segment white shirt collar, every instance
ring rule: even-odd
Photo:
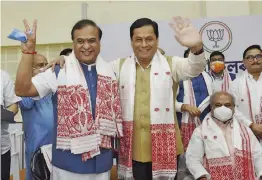
[[[222,80],[224,76],[224,70],[223,72],[220,76],[216,76],[211,70],[211,74],[214,80]]]
[[[249,74],[247,70],[247,77],[251,80],[255,80],[253,76],[252,74],[251,76],[250,72]],[[259,77],[258,80],[258,81],[262,79],[262,72],[261,72]]]
[[[134,57],[134,58],[136,62],[141,68],[144,72],[145,69],[147,69],[151,66],[152,62],[151,60],[150,64],[145,68],[143,68],[136,57]]]

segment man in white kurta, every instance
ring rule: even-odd
[[[142,180],[175,179],[177,168],[177,163],[176,156],[180,149],[177,144],[178,139],[176,135],[175,123],[176,119],[173,99],[175,98],[178,81],[186,80],[199,75],[204,69],[205,63],[204,54],[202,50],[202,42],[201,37],[196,29],[185,19],[178,17],[175,21],[176,26],[172,26],[176,34],[176,38],[180,44],[190,48],[190,53],[188,58],[170,57],[165,57],[157,50],[158,46],[158,27],[157,23],[147,18],[142,18],[135,21],[130,28],[130,35],[132,48],[134,53],[130,57],[112,62],[113,68],[119,80],[119,82],[123,121],[123,131],[124,137],[120,139],[120,144],[118,160],[118,175],[120,179],[131,179]]]
[[[262,176],[262,148],[257,139],[249,128],[239,123],[239,122],[234,115],[234,99],[232,95],[226,92],[217,92],[210,98],[211,112],[206,117],[200,126],[195,129],[189,144],[186,154],[186,163],[188,168],[195,178],[201,180],[211,179],[214,180],[254,180]]]
[[[256,45],[252,45],[245,50],[243,54],[243,62],[246,68],[246,71],[242,75],[237,77],[233,83],[231,87],[231,93],[235,96],[236,100],[236,115],[242,124],[249,126],[260,141],[261,145],[262,133],[262,51],[260,46]]]

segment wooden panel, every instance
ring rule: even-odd
[[[11,48],[7,48],[6,51],[7,55],[6,60],[8,62],[16,62],[20,61],[20,58],[22,58],[17,55],[19,55],[20,47],[9,47]]]
[[[49,45],[49,60],[52,60],[58,57],[59,57],[59,55],[62,49],[62,45],[60,44],[58,45]]]
[[[13,80],[15,79],[16,74],[18,66],[19,65],[18,62],[8,62],[6,67],[6,71],[9,73]]]
[[[48,47],[47,49],[48,45],[37,45],[36,49],[37,53],[42,55],[46,57],[48,57]]]
[[[1,48],[1,69],[6,70],[6,57],[5,56],[6,48]]]
[[[26,180],[26,169],[22,169],[21,171],[20,169],[20,180]],[[10,180],[14,180],[12,175],[11,174]]]
[[[111,175],[110,180],[117,180],[118,179],[117,176],[117,169],[116,165],[114,165],[111,170]]]
[[[21,59],[22,54],[20,46],[9,46],[11,47],[5,46],[7,47],[1,47],[1,69],[6,71],[9,73],[13,80],[15,80],[16,72]],[[36,49],[37,53],[45,56],[49,62],[54,58],[58,57],[61,51],[62,50],[66,48],[72,48],[72,44],[70,43],[65,43],[63,44],[53,44],[37,45]]]

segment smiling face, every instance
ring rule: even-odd
[[[243,60],[243,62],[247,70],[250,74],[255,73],[261,73],[262,71],[262,54],[261,50],[257,49],[251,49],[247,51],[245,56]]]
[[[153,27],[151,25],[147,25],[142,27],[134,29],[133,32],[133,36],[131,40],[131,44],[135,55],[138,59],[140,61],[148,61],[152,60],[154,56],[157,51],[158,45],[158,39],[155,34],[154,31]]]
[[[80,29],[78,29],[74,31],[74,37],[73,42],[74,52],[76,57],[79,61],[87,64],[91,64],[95,62],[97,57],[100,52],[100,47],[99,30],[98,28],[90,25],[88,25]]]

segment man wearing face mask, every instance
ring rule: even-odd
[[[230,85],[234,79],[235,79],[236,75],[228,72],[226,69],[225,63],[225,59],[224,54],[218,51],[215,51],[210,54],[210,72],[209,72],[213,80],[213,91],[224,91],[228,92]]]
[[[32,157],[35,151],[37,151],[41,146],[52,143],[53,133],[54,120],[53,115],[52,95],[50,94],[38,100],[35,100],[31,97],[22,97],[22,99],[19,103],[23,120],[24,132],[25,136],[24,141],[25,139],[26,173],[26,180],[32,180],[33,178],[31,172],[31,168],[30,166]],[[33,68],[33,76],[35,76],[43,71],[43,69],[47,64],[47,59],[43,55],[37,54],[34,55]]]
[[[239,116],[240,121],[251,128],[254,133],[260,141],[262,146],[262,48],[258,45],[252,45],[245,50],[243,54],[243,62],[246,68],[246,70],[242,75],[237,77],[233,83],[231,89],[232,94],[235,96],[237,104],[236,111],[237,116]]]
[[[211,111],[206,117],[200,126],[196,128],[191,138],[186,155],[186,163],[188,168],[195,178],[199,180],[228,180],[226,179],[235,180],[255,180],[262,177],[262,148],[257,139],[249,128],[241,124],[234,115],[234,111],[235,103],[234,98],[231,94],[221,91],[213,94],[210,99]]]

